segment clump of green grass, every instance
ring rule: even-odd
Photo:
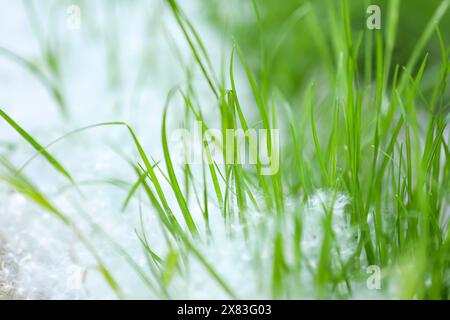
[[[356,37],[352,32],[348,1],[343,0],[330,8],[333,48],[322,47],[322,56],[332,57],[333,80],[311,79],[312,85],[302,92],[300,106],[294,106],[275,88],[269,85],[263,71],[257,78],[238,43],[234,42],[230,51],[227,71],[218,77],[200,35],[176,0],[167,0],[168,4],[215,102],[213,108],[205,109],[190,78],[191,66],[186,66],[187,85],[176,88],[169,93],[162,120],[163,159],[154,160],[144,149],[132,128],[123,122],[98,124],[87,128],[106,126],[126,127],[139,157],[129,161],[136,175],[120,209],[126,210],[138,191],[142,190],[157,216],[165,237],[167,252],[155,252],[143,228],[137,234],[147,258],[148,268],[143,271],[123,249],[117,248],[148,285],[150,292],[161,298],[172,298],[171,285],[174,277],[187,277],[191,258],[197,261],[229,298],[240,298],[239,288],[231,286],[201,248],[215,242],[212,215],[219,215],[231,240],[240,233],[249,248],[253,248],[253,272],[260,275],[255,286],[265,288],[264,296],[275,298],[298,298],[307,295],[323,298],[344,298],[369,295],[366,291],[357,288],[366,281],[366,266],[377,265],[383,270],[383,289],[394,288],[398,299],[449,299],[450,234],[448,228],[450,162],[448,127],[447,80],[450,67],[449,50],[439,30],[439,22],[448,9],[449,1],[442,1],[417,43],[405,67],[391,64],[399,14],[399,0],[390,1],[386,28],[380,31],[362,30]],[[188,127],[193,120],[201,121],[203,132],[211,127],[204,115],[208,113],[218,116],[224,144],[227,129],[283,128],[280,170],[272,176],[260,175],[260,160],[252,167],[233,164],[204,163],[199,172],[188,163],[179,168],[173,163],[168,137],[169,125],[167,119],[176,101],[178,108],[184,108],[183,124]],[[319,190],[325,190],[332,195],[329,203],[324,203],[319,258],[314,266],[302,246],[306,203]],[[0,178],[10,186],[55,215],[66,224],[74,225],[28,180],[4,159],[3,164],[10,174]],[[350,200],[345,212],[350,227],[355,233],[355,251],[344,259],[333,225],[335,200],[342,193]],[[76,181],[47,150],[2,110],[0,116],[28,142],[60,173],[76,185]],[[430,90],[423,91],[424,77],[430,73],[425,48],[434,36],[441,46],[441,61]],[[241,104],[241,88],[236,85],[235,70],[239,65],[245,73],[254,103],[254,108]],[[103,265],[100,256],[80,233],[81,238],[97,258],[104,278],[120,296],[120,284],[113,279],[114,270]],[[266,237],[270,237],[270,265],[260,265],[260,250]],[[256,227],[249,223],[255,210],[263,215],[262,223]],[[267,70],[264,47],[261,48],[260,70]],[[305,279],[313,279],[313,292],[304,292]],[[258,3],[254,1],[255,15],[258,22]],[[211,153],[209,144],[205,144],[203,152]],[[201,218],[195,218],[195,209],[201,210]],[[236,223],[242,228],[237,231],[230,227]],[[176,198],[174,205],[168,200],[169,196]]]

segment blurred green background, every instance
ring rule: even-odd
[[[268,86],[275,86],[282,91],[285,96],[291,99],[296,97],[307,80],[311,80],[311,75],[327,75],[332,76],[333,68],[329,68],[336,64],[337,54],[324,55],[327,50],[330,54],[335,39],[330,31],[336,28],[342,28],[342,17],[341,0],[286,0],[282,1],[276,0],[228,0],[225,5],[221,0],[208,1],[207,9],[211,20],[215,22],[219,30],[224,31],[227,36],[234,36],[252,63],[253,70],[257,70],[259,77],[266,77]],[[392,65],[404,66],[426,25],[441,2],[437,0],[409,0],[400,2],[400,14],[392,61]],[[352,33],[354,40],[361,34],[366,38],[371,31],[366,28],[366,21],[369,15],[366,11],[369,5],[378,5],[381,10],[382,32],[385,32],[386,20],[389,0],[376,0],[372,1],[352,0],[348,2],[352,26]],[[432,40],[427,47],[430,54],[430,65],[441,60],[437,35],[433,35]],[[448,12],[441,21],[440,27],[444,40],[449,44],[450,16]],[[268,63],[270,70],[259,69],[262,54]],[[259,24],[254,8],[255,3],[259,12],[260,20]],[[373,55],[375,55],[375,48],[371,48]],[[333,23],[333,14],[337,21]]]

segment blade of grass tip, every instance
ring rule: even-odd
[[[189,229],[194,235],[198,234],[198,231],[190,212],[181,190],[179,186],[171,158],[168,145],[167,139],[166,126],[167,112],[171,97],[173,92],[170,92],[164,108],[162,128],[162,142],[164,154],[166,165],[171,183],[172,189],[174,193],[187,225]]]
[[[171,210],[168,206],[166,199],[161,197],[158,193],[160,186],[159,182],[157,180],[154,184],[157,193],[160,200],[160,202],[154,193],[146,181],[147,180],[143,180],[142,185],[147,196],[151,204],[156,211],[159,218],[158,222],[161,222],[167,229],[171,234],[176,241],[180,240],[179,232],[182,232],[182,229],[176,218],[173,214]],[[144,172],[148,172],[138,163],[137,165],[130,159],[124,154],[119,150],[115,150],[130,166],[135,172],[138,177]],[[148,174],[150,181],[154,175],[156,177],[154,172]],[[161,196],[164,197],[164,194]]]
[[[230,60],[230,71],[229,69],[231,86],[232,86],[233,101],[234,109],[235,107],[238,114],[239,120],[244,131],[247,132],[249,127],[246,120],[241,108],[238,97],[234,77],[234,53],[236,49],[236,43],[235,41],[232,50]],[[263,175],[259,175],[259,178],[265,197],[264,197],[267,205],[270,209],[273,205],[269,190],[268,185]],[[258,172],[261,172],[261,165],[259,157],[256,157],[256,167]],[[270,145],[270,133],[267,140],[268,145]],[[267,120],[267,126],[268,124],[268,118]]]
[[[217,77],[214,71],[214,69],[205,46],[198,33],[191,22],[187,17],[187,16],[182,9],[178,6],[178,9],[187,25],[189,29],[193,35],[198,45],[199,46],[204,58],[205,59],[210,72],[211,72],[213,80],[215,80],[216,83],[217,81]]]
[[[18,133],[36,150],[41,153],[50,164],[59,172],[73,184],[75,184],[74,180],[67,170],[51,155],[26,131],[17,123],[10,117],[0,108],[0,116]]]
[[[161,186],[152,165],[151,165],[149,160],[138,139],[132,128],[125,123],[122,123],[122,125],[125,125],[130,133],[137,149],[143,161],[149,175],[150,179],[152,182],[160,199],[165,210],[169,212],[172,217],[172,214]]]
[[[180,28],[181,28],[184,36],[190,47],[196,61],[201,69],[203,74],[216,98],[219,99],[218,91],[217,91],[216,87],[207,70],[201,59],[196,47],[184,24],[180,15],[179,6],[175,0],[167,0]]]
[[[152,191],[150,187],[145,180],[142,183],[142,184],[146,193],[149,198],[150,202],[157,212],[160,220],[174,238],[174,239],[178,240],[180,237],[181,232],[182,234],[182,229],[176,218],[169,209],[168,210],[161,205]]]
[[[124,212],[128,206],[129,203],[137,190],[142,183],[146,178],[148,176],[148,172],[146,171],[141,174],[140,174],[138,179],[133,185],[126,197],[121,209],[122,212]]]
[[[122,206],[121,211],[124,212],[128,206],[131,200],[135,194],[140,185],[142,184],[149,175],[148,171],[144,170],[141,166],[142,172],[143,173],[138,173],[138,177],[137,181],[133,184],[126,197]],[[159,162],[158,162],[154,164],[153,169],[158,166]],[[137,169],[134,165],[133,168]]]

